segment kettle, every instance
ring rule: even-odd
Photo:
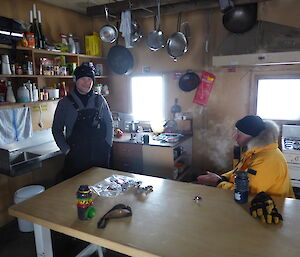
[[[12,74],[11,71],[10,67],[9,58],[7,54],[3,54],[1,57],[1,62],[2,74],[10,75]]]

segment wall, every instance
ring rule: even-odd
[[[189,21],[192,38],[189,43],[189,51],[177,62],[173,62],[164,48],[154,53],[147,48],[145,38],[134,48],[130,50],[134,56],[135,65],[133,73],[129,76],[112,75],[109,102],[112,110],[124,112],[130,112],[130,80],[132,76],[141,75],[143,66],[150,66],[152,73],[161,73],[165,75],[167,96],[167,110],[169,111],[174,102],[174,98],[179,98],[179,103],[184,111],[193,111],[194,119],[193,158],[193,167],[200,172],[207,170],[222,172],[230,168],[232,164],[232,149],[233,145],[232,132],[236,120],[250,113],[251,84],[257,74],[277,74],[281,72],[287,74],[299,72],[299,67],[295,65],[291,67],[284,66],[260,68],[240,68],[234,69],[216,68],[210,67],[211,57],[215,49],[219,46],[227,32],[222,24],[222,16],[218,9],[211,11],[197,11],[183,14],[182,21]],[[192,102],[195,91],[187,93],[182,91],[178,88],[178,80],[173,78],[173,72],[184,72],[188,69],[198,72],[206,70],[216,75],[216,81],[207,106],[200,114]],[[300,28],[300,19],[298,12],[300,5],[300,1],[294,0],[287,1],[283,0],[273,0],[258,4],[258,19]],[[162,16],[161,28],[167,37],[176,31],[177,15],[172,15]],[[153,18],[139,20],[144,36],[153,30]],[[209,53],[204,53],[204,45],[207,38],[209,43]],[[111,45],[104,43],[104,52],[108,52]],[[98,19],[94,19],[95,24]]]

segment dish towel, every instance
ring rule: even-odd
[[[23,107],[25,108],[8,109],[0,110],[0,146],[6,144],[13,143],[13,142],[22,140],[32,136],[32,122],[31,113],[29,107]]]
[[[125,40],[125,44],[126,48],[131,48],[133,47],[131,37],[131,11],[127,10],[128,11],[123,11],[121,15],[121,22],[120,26],[119,31],[122,32],[122,38],[123,36]]]

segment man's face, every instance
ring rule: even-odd
[[[243,147],[247,145],[248,143],[253,137],[249,135],[245,134],[237,129],[236,127],[235,130],[233,134],[233,137],[236,141],[239,146]]]
[[[91,89],[93,85],[93,81],[92,78],[88,77],[83,77],[79,78],[76,82],[76,87],[79,92],[79,93],[84,95],[88,93]]]

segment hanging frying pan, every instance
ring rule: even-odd
[[[167,42],[167,51],[170,56],[175,60],[173,61],[177,61],[177,58],[182,56],[188,49],[188,43],[185,34],[184,35],[181,31],[180,33],[181,17],[181,13],[178,14],[177,27],[177,32],[173,33],[170,37]]]
[[[223,15],[223,24],[226,29],[231,32],[236,33],[243,33],[249,30],[256,24],[257,20],[257,4],[246,4],[248,5],[244,5],[236,6],[228,11]]]
[[[156,51],[164,47],[165,43],[165,39],[163,33],[160,29],[160,0],[157,0],[158,11],[157,12],[157,16],[154,16],[154,30],[148,34],[147,41],[147,45],[150,50],[155,51]]]
[[[101,40],[107,43],[112,43],[117,39],[118,35],[118,31],[116,27],[112,25],[109,24],[108,13],[108,9],[105,5],[105,15],[107,23],[107,24],[101,27],[99,31],[99,33]]]
[[[187,71],[184,75],[180,77],[179,82],[179,86],[183,91],[188,92],[193,90],[198,87],[198,86],[200,82],[201,81],[199,77],[196,73],[191,71]]]
[[[111,70],[116,73],[120,75],[127,75],[131,73],[133,69],[133,66],[134,62],[133,57],[130,51],[126,48],[118,44],[110,48],[108,55],[108,64]]]

